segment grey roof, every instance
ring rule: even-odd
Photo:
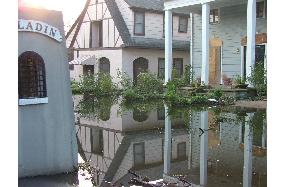
[[[163,12],[164,10],[164,0],[124,0],[130,7],[131,8],[146,9],[144,10],[154,11]],[[190,14],[189,12],[185,12],[181,10],[177,9],[172,11],[174,12],[172,13],[177,14],[185,15],[189,16]]]
[[[146,48],[151,48],[164,49],[165,45],[165,40],[163,39],[146,38],[142,37],[132,37],[132,43],[129,45],[125,45],[122,47],[129,47]],[[183,41],[173,40],[173,49],[178,50],[189,50],[190,42],[188,41]]]
[[[131,36],[126,24],[116,3],[114,0],[105,0],[105,2],[109,10],[115,24],[117,28],[124,43],[124,44],[129,45],[131,42]]]
[[[125,1],[130,7],[134,7],[153,10],[163,11],[164,5],[164,1],[162,0],[125,0]]]

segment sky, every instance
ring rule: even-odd
[[[25,6],[41,8],[52,10],[62,11],[63,15],[65,30],[66,33],[68,30],[75,21],[78,16],[82,10],[86,1],[87,0],[18,0],[18,5],[20,6],[24,5]]]

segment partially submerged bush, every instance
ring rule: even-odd
[[[266,95],[267,89],[267,74],[266,70],[264,66],[264,62],[262,62],[260,61],[255,64],[254,68],[252,68],[251,76],[249,78],[248,76],[248,81],[256,88],[258,96],[262,96],[260,95],[264,94]]]
[[[112,78],[109,74],[105,73],[99,73],[92,75],[93,74],[89,74],[81,76],[79,82],[73,82],[72,91],[78,93],[91,93],[98,97],[106,95],[113,95],[117,93],[117,85],[112,82]]]
[[[157,78],[157,76],[153,74],[149,73],[140,73],[137,78],[137,82],[136,86],[135,86],[139,94],[147,94],[151,93],[154,94],[158,94],[163,92],[163,84],[161,80]]]

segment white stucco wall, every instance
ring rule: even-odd
[[[79,57],[82,55],[95,55],[96,59],[93,64],[94,66],[94,73],[98,73],[99,65],[99,59],[103,57],[108,58],[110,62],[110,73],[113,78],[113,81],[116,82],[118,81],[117,76],[117,69],[122,70],[122,49],[114,49],[110,50],[107,49],[103,50],[79,50]],[[77,81],[79,80],[79,76],[82,75],[83,75],[83,69],[82,65],[74,65],[74,70],[71,70],[70,72],[70,76],[71,80],[74,79]],[[73,52],[76,54],[77,54],[77,52]]]
[[[157,74],[158,72],[158,58],[164,58],[165,53],[164,50],[152,49],[123,49],[122,54],[122,70],[125,72],[133,79],[133,61],[138,58],[141,57],[148,59],[149,62],[148,67],[149,72]],[[187,51],[173,51],[173,58],[183,58],[183,65],[185,69],[185,65],[189,65],[189,52]]]

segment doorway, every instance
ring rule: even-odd
[[[222,55],[222,40],[215,38],[210,40],[210,44],[209,63],[209,84],[214,86],[215,85],[219,85],[221,82],[221,73]]]

